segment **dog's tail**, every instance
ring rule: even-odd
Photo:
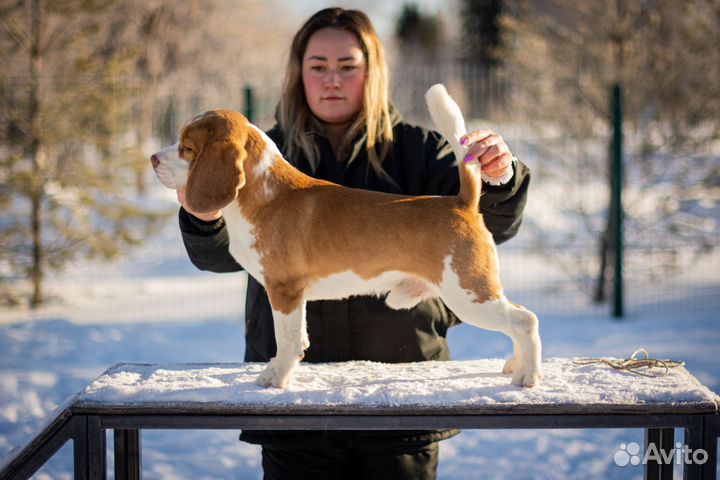
[[[464,163],[464,157],[468,149],[460,144],[460,139],[466,132],[465,125],[462,113],[455,101],[451,98],[443,84],[435,84],[425,94],[427,106],[436,128],[443,137],[450,143],[455,155],[459,170],[460,183],[459,200],[464,207],[477,210],[481,192],[481,174],[478,162]]]

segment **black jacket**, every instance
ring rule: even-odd
[[[393,363],[429,360],[449,360],[449,351],[445,337],[447,329],[458,321],[439,299],[426,300],[409,310],[393,310],[386,306],[383,299],[367,296],[357,296],[342,300],[307,302],[306,313],[310,345],[303,360],[309,362],[364,360]],[[392,181],[382,178],[371,167],[363,150],[349,163],[337,162],[328,141],[320,136],[315,139],[320,153],[320,161],[314,173],[304,157],[288,159],[300,170],[309,175],[350,187],[408,195],[456,195],[459,189],[459,178],[453,155],[447,144],[437,133],[399,122],[394,125],[394,142],[382,166]],[[521,162],[514,162],[515,173],[509,184],[496,187],[485,184],[479,206],[486,225],[498,244],[515,235],[520,225],[530,180],[529,171]],[[238,271],[242,269],[228,253],[228,235],[223,221],[203,222],[181,209],[179,219],[184,242],[191,260],[199,269],[220,272]],[[271,309],[266,290],[251,276],[248,281],[246,309],[246,343],[245,362],[267,362],[275,355],[276,349]],[[242,439],[259,444],[278,435],[245,432]],[[413,438],[438,440],[450,436],[452,432],[426,432],[425,436],[404,436],[404,443]],[[283,136],[277,125],[267,134],[283,150]]]

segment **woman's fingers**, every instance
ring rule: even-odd
[[[512,155],[509,153],[504,153],[499,156],[494,158],[486,164],[483,164],[482,168],[482,172],[492,177],[500,177],[504,175],[508,170],[512,168]]]
[[[494,158],[505,153],[510,153],[509,149],[500,135],[492,135],[472,145],[469,149],[464,159],[467,163],[476,159],[480,160],[482,166]]]
[[[471,162],[476,160],[480,163],[483,173],[495,177],[503,176],[511,168],[512,160],[512,154],[504,140],[500,135],[490,130],[478,130],[468,133],[461,138],[461,144],[470,146],[464,160],[466,162]]]
[[[495,133],[491,130],[487,129],[482,129],[466,133],[460,140],[460,143],[465,146],[475,143]]]
[[[477,132],[471,132],[469,135],[473,137],[475,136],[479,137],[479,140],[473,143],[467,143],[470,147],[464,159],[465,162],[469,162],[480,157],[489,151],[494,152],[491,158],[505,151],[510,151],[501,136],[492,132],[488,135],[483,136],[481,135],[472,135]],[[499,147],[501,151],[491,150],[490,149],[495,146]],[[482,132],[490,132],[488,131],[479,131]]]

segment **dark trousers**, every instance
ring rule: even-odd
[[[335,448],[326,444],[316,444],[308,446],[262,446],[262,463],[265,480],[385,480],[435,480],[438,461],[438,442],[422,446],[394,447],[361,447]]]

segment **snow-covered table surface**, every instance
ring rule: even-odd
[[[497,359],[399,364],[385,364],[361,361],[326,364],[301,364],[295,373],[293,383],[286,389],[262,388],[253,383],[266,364],[253,363],[233,364],[171,364],[167,365],[119,364],[109,369],[82,392],[74,403],[78,410],[127,411],[142,413],[181,413],[185,412],[230,413],[354,414],[416,410],[420,413],[496,414],[581,413],[700,413],[718,411],[718,397],[703,385],[683,367],[670,369],[667,375],[650,378],[616,370],[601,364],[577,365],[569,358],[550,358],[543,362],[545,378],[538,388],[521,388],[510,384],[510,376],[499,373],[505,360]]]

